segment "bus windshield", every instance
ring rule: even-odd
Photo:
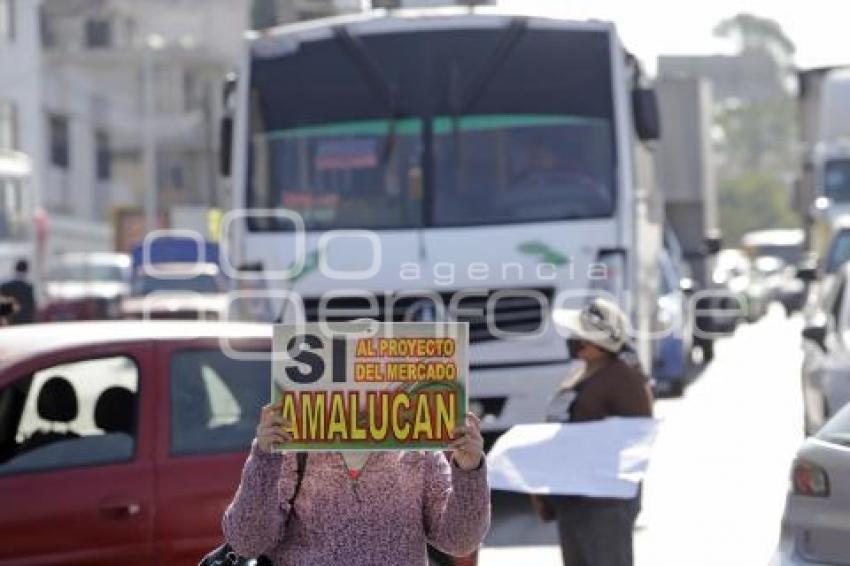
[[[334,38],[307,42],[286,55],[254,55],[251,72],[249,159],[246,202],[249,208],[284,208],[301,214],[308,230],[347,228],[390,229],[513,223],[612,216],[616,203],[615,152],[609,35],[602,31],[527,30],[500,64],[483,73],[502,39],[502,29],[450,29],[362,35],[358,39],[394,95],[388,102],[374,86],[376,79],[355,62],[339,65],[351,56]],[[278,222],[270,220],[248,223],[251,230],[287,229]]]

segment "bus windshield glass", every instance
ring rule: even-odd
[[[410,31],[359,35],[355,52],[337,37],[308,41],[284,53],[255,48],[251,68],[246,203],[249,208],[293,210],[301,215],[308,231],[343,228],[386,229],[503,224],[612,216],[616,207],[616,162],[610,58],[610,36],[604,31],[529,28],[512,40],[510,49],[505,50],[505,28]],[[288,229],[281,223],[270,219],[248,222],[251,230]],[[493,65],[494,54],[500,54],[500,63]]]

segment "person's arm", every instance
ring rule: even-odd
[[[272,444],[289,441],[288,434],[281,432],[282,421],[278,404],[263,407],[256,438],[243,468],[240,484],[232,502],[223,515],[222,526],[225,539],[239,556],[254,558],[273,548],[279,543],[285,521],[289,511],[287,502],[280,499],[282,494],[291,495],[295,488],[297,463],[295,456],[272,453]]]
[[[252,445],[250,454],[244,465],[240,483],[233,500],[223,515],[222,526],[225,539],[237,554],[246,557],[256,557],[277,545],[285,516],[288,511],[284,509],[278,497],[278,482],[282,475],[283,459],[282,454],[268,454],[259,449],[256,440]]]
[[[614,377],[617,382],[613,386],[614,393],[613,398],[613,415],[627,417],[653,417],[653,396],[648,381],[642,373],[629,369],[634,373],[630,375],[619,375]]]
[[[467,426],[458,430],[450,463],[442,453],[426,454],[427,460],[424,479],[423,509],[425,534],[431,544],[442,551],[455,556],[469,555],[479,547],[490,526],[490,492],[487,480],[486,460],[484,456],[477,420],[471,416],[467,420]]]

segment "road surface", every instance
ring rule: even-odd
[[[741,326],[733,337],[718,342],[715,361],[708,366],[682,399],[658,400],[655,413],[663,420],[653,453],[653,457],[644,488],[644,509],[638,521],[635,540],[636,566],[717,566],[754,566],[766,564],[777,542],[791,460],[802,437],[802,408],[799,383],[801,322],[798,318],[787,320],[780,309],[774,308],[757,324]],[[478,563],[482,566],[562,564],[554,525],[540,523],[532,513],[524,496],[496,493],[493,501],[494,521]]]

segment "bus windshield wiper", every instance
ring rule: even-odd
[[[382,163],[386,163],[392,155],[396,141],[396,120],[398,116],[396,106],[396,97],[392,83],[386,77],[375,60],[369,53],[359,38],[352,35],[346,27],[340,25],[332,28],[334,37],[344,51],[350,58],[354,65],[365,79],[372,92],[382,103],[386,109],[389,120],[389,127],[383,143]]]
[[[501,33],[496,46],[484,62],[476,71],[467,89],[460,86],[460,79],[454,66],[451,71],[450,84],[451,129],[456,166],[454,167],[456,187],[462,174],[462,161],[461,146],[459,136],[459,123],[462,117],[471,111],[484,94],[488,86],[526,32],[528,24],[526,18],[513,18],[510,23]]]
[[[496,46],[482,66],[478,68],[470,83],[470,88],[464,92],[454,115],[461,117],[470,111],[483,95],[488,85],[496,75],[527,30],[528,22],[523,18],[514,18],[501,34]]]

